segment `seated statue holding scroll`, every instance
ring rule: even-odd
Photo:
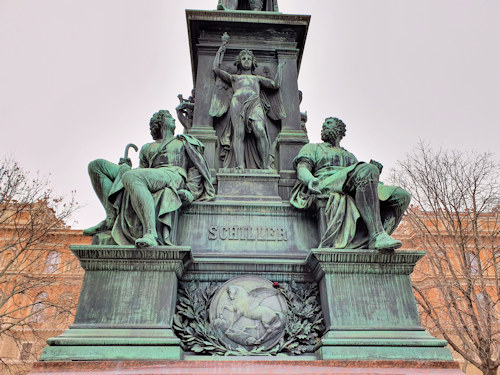
[[[84,231],[84,235],[90,236],[103,232],[110,232],[113,242],[119,245],[130,245],[134,244],[138,247],[145,247],[161,245],[171,245],[172,214],[182,206],[196,200],[210,200],[216,195],[211,181],[209,168],[203,155],[204,145],[191,135],[174,135],[175,121],[168,111],[162,110],[153,115],[150,121],[150,130],[154,141],[143,146],[139,154],[140,164],[138,169],[131,169],[131,161],[126,156],[120,160],[118,165],[102,159],[92,161],[89,165],[89,174],[94,189],[106,211],[106,219],[95,226]]]
[[[340,119],[331,117],[326,119],[322,127],[321,136],[324,143],[318,144],[308,144],[303,146],[294,161],[297,171],[298,182],[292,191],[290,201],[293,206],[300,209],[307,209],[320,197],[328,200],[325,210],[326,222],[326,230],[322,235],[320,247],[343,248],[366,248],[378,250],[391,250],[401,247],[401,242],[389,236],[396,228],[410,202],[410,195],[402,188],[384,185],[378,181],[383,165],[374,161],[367,163],[358,161],[354,155],[340,146],[340,140],[344,137],[346,126]]]

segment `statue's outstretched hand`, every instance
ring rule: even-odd
[[[308,184],[308,187],[309,191],[313,194],[321,194],[320,186],[319,185],[319,181],[317,178],[313,178]]]

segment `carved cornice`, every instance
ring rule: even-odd
[[[225,22],[252,22],[250,23],[260,22],[269,24],[302,25],[308,26],[310,21],[311,15],[293,15],[274,12],[235,11],[214,11],[192,10],[186,10],[186,18],[188,22],[192,20],[214,21]]]
[[[186,271],[182,278],[185,281],[219,281],[223,282],[234,277],[249,274],[261,276],[273,281],[282,282],[294,280],[300,282],[312,281],[310,268],[305,262],[304,257],[296,256],[287,258],[259,256],[245,257],[245,256],[226,258],[211,256],[209,257],[199,257],[195,258]]]
[[[179,278],[183,273],[185,264],[190,261],[190,247],[156,247],[140,249],[133,246],[79,246],[75,245],[70,247],[71,250],[80,261],[82,268],[86,271],[152,271],[175,272]]]
[[[82,268],[87,271],[152,271],[171,272],[175,272],[178,277],[182,276],[184,269],[183,263],[180,261],[165,261],[161,262],[153,261],[140,261],[136,260],[126,261],[109,260],[105,261],[101,260],[82,260],[81,263]]]
[[[298,131],[282,130],[278,135],[278,144],[298,144],[303,145],[309,143],[309,140],[306,133],[303,131]]]
[[[184,281],[216,282],[223,282],[238,276],[249,274],[248,272],[226,271],[216,272],[215,270],[210,272],[185,272],[181,279]],[[267,272],[256,270],[250,274],[263,277],[272,281],[280,283],[293,281],[298,282],[313,282],[314,280],[310,273],[297,273],[281,271],[277,272]]]
[[[306,215],[305,211],[300,211],[294,208],[289,203],[269,203],[265,204],[261,203],[253,203],[249,202],[245,204],[229,202],[226,201],[222,202],[208,202],[204,203],[196,202],[186,207],[182,208],[182,215],[234,215],[257,216],[275,216],[298,217],[305,217]]]
[[[297,59],[300,51],[296,49],[294,50],[286,49],[288,50],[282,49],[278,49],[277,51],[278,59]]]
[[[218,33],[227,29],[235,31],[229,48],[249,48],[248,41],[243,39],[239,40],[238,33],[245,35],[251,30],[252,40],[256,41],[259,48],[263,53],[279,50],[290,50],[297,55],[297,72],[299,71],[310,19],[310,15],[292,15],[275,12],[231,11],[216,11],[186,10],[186,17],[188,29],[188,38],[190,42],[190,51],[193,81],[193,85],[196,85],[198,64],[198,49],[203,45],[219,46],[219,36],[214,39],[212,34],[216,29]],[[259,56],[260,61],[275,61],[263,58]],[[207,50],[203,50],[202,54],[207,54]],[[259,40],[259,33],[264,36]]]
[[[374,250],[336,249],[313,249],[307,260],[308,265],[313,269],[313,273],[318,281],[326,274],[397,274],[408,275],[412,272],[417,261],[425,255],[425,252],[419,251],[407,251],[389,252],[385,253]]]

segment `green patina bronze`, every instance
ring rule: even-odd
[[[150,120],[151,135],[155,141],[142,146],[139,157],[140,164],[138,169],[131,169],[131,159],[122,158],[118,165],[102,159],[92,161],[89,165],[89,174],[94,189],[106,211],[106,219],[95,226],[84,231],[84,235],[93,235],[109,231],[110,237],[107,243],[114,242],[119,245],[127,245],[134,244],[138,247],[145,247],[161,245],[172,245],[171,236],[173,212],[195,200],[203,201],[213,199],[215,194],[208,166],[203,156],[204,145],[195,138],[189,135],[174,136],[175,121],[168,111],[158,111]]]
[[[340,142],[345,134],[345,125],[340,119],[329,117],[324,122],[321,134],[324,143],[305,145],[294,160],[297,170],[298,183],[292,191],[290,199],[291,204],[300,209],[307,209],[319,200],[327,201],[323,212],[326,226],[321,235],[320,247],[345,248],[367,248],[379,250],[392,250],[401,246],[401,242],[389,236],[395,230],[410,202],[410,195],[401,188],[383,185],[378,180],[383,165],[373,160],[369,163],[359,162],[353,154],[340,146]]]
[[[145,249],[139,249],[133,246],[72,246],[71,250],[79,260],[85,274],[76,314],[72,326],[60,336],[49,339],[41,357],[44,361],[67,360],[145,360],[182,359],[181,341],[173,333],[172,328],[177,292],[177,280],[183,273],[186,263],[190,261],[190,249],[185,247],[152,247]]]
[[[237,10],[263,11],[278,12],[278,7],[277,0],[249,0],[245,1],[241,0],[219,0],[217,6],[217,10],[224,10],[228,11]]]
[[[188,100],[179,95],[177,114],[185,134],[174,136],[175,121],[168,111],[160,111],[151,117],[150,128],[154,141],[141,147],[139,167],[134,169],[128,156],[129,144],[118,164],[99,159],[89,163],[90,180],[106,212],[106,219],[83,233],[93,236],[93,245],[70,247],[86,271],[74,323],[64,334],[48,340],[41,361],[98,360],[220,360],[227,356],[272,356],[312,361],[320,359],[351,360],[399,360],[452,361],[444,341],[433,338],[421,327],[409,277],[422,251],[393,251],[402,244],[391,236],[409,203],[409,194],[400,188],[383,185],[379,180],[380,162],[362,163],[340,145],[346,126],[337,118],[327,118],[322,129],[323,144],[308,144],[306,129],[307,114],[299,109],[301,98],[297,82],[310,16],[279,14],[276,0],[220,0],[216,11],[186,11],[190,39],[194,89]]]
[[[315,345],[324,328],[317,287],[315,283],[272,283],[262,280],[263,285],[256,288],[254,276],[245,276],[230,280],[224,284],[191,282],[181,285],[177,313],[174,317],[174,329],[182,339],[185,349],[197,353],[213,355],[226,355],[268,356],[283,353],[299,355],[307,352],[310,347]],[[259,329],[246,325],[249,320],[257,321]],[[212,323],[208,325],[203,324],[210,319]]]
[[[420,251],[382,252],[373,250],[341,249],[313,249],[308,259],[308,263],[320,288],[322,310],[324,314],[326,329],[321,339],[316,346],[316,352],[321,359],[358,360],[404,360],[451,361],[452,357],[445,341],[434,338],[421,326],[410,279],[410,275],[417,261],[423,257],[425,253]]]
[[[274,120],[280,120],[287,117],[279,91],[282,79],[282,68],[285,62],[279,64],[275,78],[271,79],[254,74],[254,71],[257,67],[257,62],[253,52],[247,49],[240,51],[235,60],[235,64],[238,70],[236,74],[231,74],[220,68],[226,49],[226,45],[229,37],[226,32],[222,37],[223,42],[214,59],[213,70],[216,76],[215,88],[210,110],[210,115],[214,117],[220,117],[228,113],[220,139],[224,167],[235,167],[241,169],[249,168],[270,169],[272,160],[270,139],[267,127],[267,116]]]

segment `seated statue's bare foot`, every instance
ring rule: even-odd
[[[385,232],[381,232],[369,241],[369,249],[382,250],[393,250],[398,248],[402,246],[402,242],[393,238]]]
[[[158,246],[158,241],[157,243],[156,235],[148,233],[146,233],[143,237],[136,240],[135,242],[135,246],[139,248]]]
[[[83,235],[88,236],[92,236],[98,233],[107,231],[112,229],[112,224],[113,224],[110,220],[106,219],[96,225],[92,227],[83,230]]]

